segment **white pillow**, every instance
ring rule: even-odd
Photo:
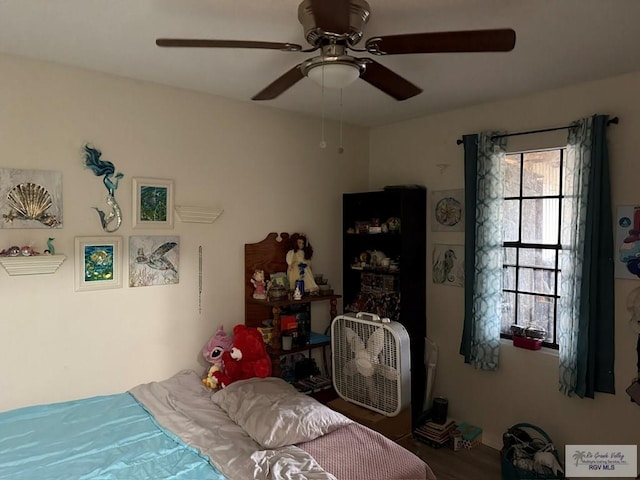
[[[266,378],[254,378],[235,382],[212,395],[212,401],[226,412],[229,417],[249,435],[266,449],[272,449],[304,442],[312,440],[343,426],[353,423],[349,418],[323,405],[313,398],[299,392],[292,386],[280,378],[270,377]]]

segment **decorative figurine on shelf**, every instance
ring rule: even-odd
[[[52,237],[49,237],[47,241],[47,248],[44,252],[45,254],[54,255],[55,255],[55,248],[52,242],[56,239]]]
[[[250,281],[254,288],[253,299],[267,299],[266,288],[267,286],[265,281],[265,277],[264,270],[258,269],[254,271],[254,272]]]
[[[295,292],[297,280],[303,280],[304,284],[301,290],[301,294],[308,293],[315,295],[319,293],[319,288],[314,279],[311,267],[311,259],[313,255],[313,249],[304,234],[294,233],[291,237],[291,248],[286,255],[286,261],[288,265],[288,269],[287,273],[290,284],[290,289]],[[301,264],[305,265],[301,268]]]
[[[20,256],[21,252],[21,251],[20,247],[16,246],[12,246],[7,249],[4,249],[0,252],[0,256],[4,256],[13,257]]]

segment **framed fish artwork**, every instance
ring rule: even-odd
[[[75,290],[80,291],[122,288],[122,237],[116,236],[106,236],[104,237],[75,237]]]
[[[133,205],[132,214],[134,228],[173,228],[173,215],[174,205],[173,180],[165,179],[139,178],[132,178]]]
[[[129,241],[129,286],[134,287],[158,285],[167,285],[179,283],[179,236],[130,236]]]

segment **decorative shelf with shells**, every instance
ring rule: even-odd
[[[0,262],[10,276],[25,275],[50,274],[56,272],[59,267],[66,259],[65,255],[58,254],[56,255],[44,255],[26,256],[4,257],[0,257]]]
[[[181,221],[187,223],[212,223],[222,214],[223,210],[218,210],[207,207],[185,206],[175,205],[175,211]]]

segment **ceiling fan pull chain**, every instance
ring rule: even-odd
[[[340,125],[339,142],[338,153],[341,154],[344,152],[343,143],[343,89],[340,89]]]
[[[324,75],[324,65],[322,65],[322,74],[321,97],[321,140],[319,145],[321,149],[325,149],[327,145],[325,138],[325,98]]]

